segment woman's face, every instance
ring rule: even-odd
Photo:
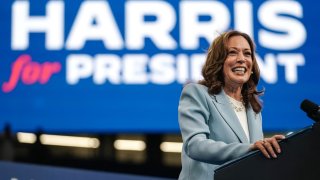
[[[252,67],[252,52],[249,44],[245,38],[241,36],[234,36],[230,38],[229,38],[227,46],[228,46],[228,54],[224,63],[223,70],[225,86],[241,86],[248,81],[251,75]]]

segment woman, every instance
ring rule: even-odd
[[[182,161],[182,170],[178,179],[213,179],[214,169],[219,165],[228,161],[239,157],[253,150],[259,149],[267,158],[277,158],[277,153],[281,152],[278,140],[285,138],[281,135],[276,135],[270,138],[263,138],[261,111],[262,107],[258,97],[264,92],[258,92],[256,87],[260,78],[259,69],[255,56],[255,49],[253,41],[247,34],[236,31],[230,31],[222,34],[214,40],[208,51],[206,62],[202,70],[202,74],[204,79],[197,84],[189,84],[183,89],[179,104],[179,123],[183,140]]]

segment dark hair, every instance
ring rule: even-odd
[[[250,37],[250,36],[245,33],[239,32],[240,31],[231,30],[220,35],[213,41],[209,49],[208,49],[206,61],[202,69],[202,75],[204,79],[198,82],[208,87],[208,93],[212,94],[216,94],[220,93],[224,84],[223,66],[228,54],[228,41],[231,37],[236,36],[241,36],[245,38],[248,42],[250,46],[252,53],[252,70],[253,74],[251,75],[249,79],[243,86],[242,90],[242,94],[243,100],[247,108],[250,102],[253,109],[257,114],[262,110],[262,105],[258,97],[258,96],[262,95],[264,91],[258,91],[257,87],[260,77],[260,72],[255,55],[255,47],[254,43]]]

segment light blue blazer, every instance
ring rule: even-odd
[[[179,105],[179,121],[183,142],[183,146],[181,158],[182,160],[182,169],[178,179],[185,180],[212,180],[214,175],[214,170],[220,165],[228,161],[239,157],[249,152],[250,144],[254,143],[255,141],[263,139],[262,124],[261,113],[256,114],[251,107],[247,108],[247,116],[250,140],[248,140],[242,127],[223,89],[219,94],[214,95],[210,95],[206,86],[194,83],[186,85],[184,88],[181,95]]]

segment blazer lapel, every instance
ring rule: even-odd
[[[228,99],[226,98],[228,98],[223,90],[218,94],[210,96],[213,98],[213,104],[214,104],[221,115],[226,122],[234,132],[242,143],[249,143],[249,142],[241,125],[236,114],[235,113]]]

